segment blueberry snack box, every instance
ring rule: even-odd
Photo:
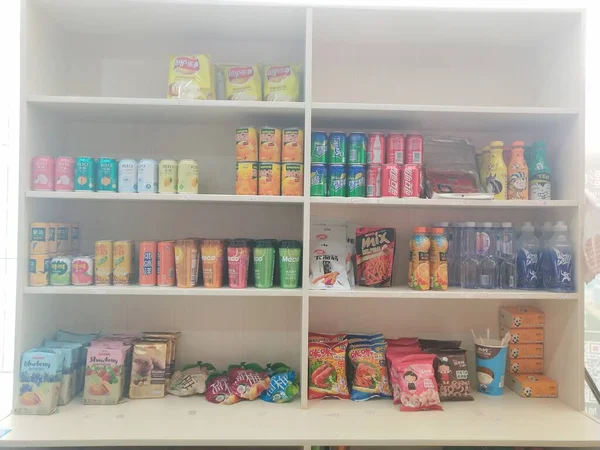
[[[35,348],[27,351],[22,355],[19,389],[15,414],[38,414],[47,415],[56,412],[60,392],[61,382],[63,375],[64,353],[47,348]]]

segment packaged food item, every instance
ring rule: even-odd
[[[97,192],[117,192],[118,174],[118,167],[115,159],[103,157],[98,159],[96,166],[97,167],[96,180]]]
[[[163,287],[175,286],[175,241],[159,241],[157,247],[157,285]]]
[[[447,194],[458,194],[462,195],[469,194],[478,194],[480,189],[477,183],[476,173],[462,170],[442,170],[426,167],[425,172],[427,182],[426,183],[427,196],[431,198],[442,197]]]
[[[260,288],[269,288],[273,287],[274,272],[275,264],[275,258],[277,246],[277,241],[273,239],[263,239],[254,241],[253,254],[253,263],[254,269],[255,287]]]
[[[386,144],[387,149],[386,154],[386,163],[392,164],[403,165],[405,162],[405,136],[400,133],[393,132],[388,134]]]
[[[383,167],[382,165],[369,165],[367,168],[366,193],[366,197],[371,198],[378,198],[382,196],[381,183]]]
[[[236,165],[236,195],[258,195],[258,162],[238,162]]]
[[[186,159],[188,160],[180,160],[178,167],[178,188],[177,190],[179,194],[185,193],[198,194],[199,190],[199,171],[197,161]]]
[[[49,254],[32,254],[29,258],[29,285],[33,287],[41,287],[49,285],[49,280],[51,260],[52,259]]]
[[[281,163],[282,130],[279,128],[269,127],[265,126],[260,128],[260,133],[259,140],[260,144],[259,151],[259,162],[272,162]]]
[[[374,341],[362,341],[350,342],[348,348],[348,359],[352,367],[351,390],[351,399],[355,401],[362,401],[374,398],[392,398],[392,393],[390,387],[388,372],[386,364],[386,354],[387,344],[381,336]]]
[[[381,197],[389,197],[400,198],[401,172],[400,166],[393,164],[385,164],[382,166],[381,179]]]
[[[199,361],[195,364],[187,365],[183,367],[180,371],[175,372],[167,387],[167,392],[173,395],[182,397],[195,395],[196,394],[203,394],[206,390],[206,384],[208,376],[216,370],[214,366],[208,363],[203,363]]]
[[[346,340],[346,334],[327,334],[321,333],[309,332],[309,338],[308,336],[309,343],[314,342],[340,342]]]
[[[534,359],[543,358],[544,354],[544,348],[543,344],[526,344],[522,343],[514,344],[511,343],[509,346],[509,357],[515,359]]]
[[[311,163],[310,186],[310,196],[323,197],[327,196],[327,179],[328,181],[327,165],[319,163]]]
[[[236,146],[236,161],[247,161],[254,162],[258,161],[258,132],[256,127],[242,127],[236,129],[236,134],[235,138]]]
[[[281,163],[260,162],[258,165],[259,174],[258,183],[258,191],[259,195],[274,195],[276,196],[281,195]]]
[[[32,189],[35,191],[53,191],[55,187],[55,163],[53,158],[49,156],[37,156],[33,158],[32,165]]]
[[[524,344],[543,343],[544,341],[544,328],[511,328],[501,324],[500,331],[500,336],[503,337],[505,336],[507,332],[511,334],[510,342],[516,344],[520,343]]]
[[[313,131],[311,134],[311,164],[327,164],[328,140],[327,134],[323,131]]]
[[[55,159],[55,168],[54,172],[55,176],[55,181],[54,185],[56,191],[74,191],[74,180],[75,158],[62,156]]]
[[[542,311],[534,307],[504,307],[500,309],[500,324],[512,328],[543,328],[545,324],[545,317]]]
[[[47,415],[55,412],[59,397],[64,363],[64,353],[47,348],[36,348],[25,351],[22,356],[19,380],[19,388],[17,404],[14,410],[15,414],[38,414]]]
[[[257,364],[251,363],[242,363],[238,365],[230,365],[228,368],[228,373],[230,388],[234,395],[241,399],[254,400],[259,397],[262,392],[266,391],[270,383],[270,379],[266,370]]]
[[[444,291],[448,289],[448,266],[447,262],[448,240],[444,228],[432,228],[431,233],[429,254],[430,272],[431,281],[430,284],[432,290],[440,291]]]
[[[219,288],[223,287],[223,270],[225,246],[223,240],[209,239],[203,239],[200,245],[203,279],[205,288]]]
[[[96,187],[96,163],[94,158],[88,157],[77,157],[75,163],[75,176],[74,191],[95,191]]]
[[[303,196],[303,165],[298,163],[288,163],[282,163],[281,188],[281,196]]]
[[[391,370],[396,372],[395,379],[399,381],[399,386],[393,386],[395,399],[394,403],[396,403],[396,392],[399,392],[401,405],[400,410],[405,411],[442,410],[433,364],[436,356],[431,354],[417,354],[398,358],[393,361]]]
[[[207,377],[205,396],[207,401],[219,404],[230,405],[241,401],[241,398],[235,395],[231,390],[229,378],[227,372],[214,372]]]
[[[175,241],[175,262],[177,287],[188,288],[196,286],[198,276],[199,258],[198,245],[196,240],[192,239],[185,239]]]
[[[391,286],[393,267],[395,248],[395,229],[391,228],[378,228],[360,227],[356,229],[356,259],[358,286],[379,287],[387,287]]]
[[[280,287],[286,289],[293,289],[299,287],[300,275],[302,242],[293,240],[284,240],[279,243],[279,265]]]
[[[198,100],[212,100],[216,99],[216,73],[210,55],[194,54],[180,55],[172,57],[170,61],[167,98],[172,98]]]
[[[44,254],[51,253],[50,242],[51,240],[55,242],[55,228],[50,226],[50,224],[46,222],[32,222],[30,225],[30,247],[29,245],[30,254]]]
[[[105,240],[103,241],[97,241],[95,244],[95,285],[108,285],[112,284],[113,270],[113,241]]]
[[[158,192],[162,194],[172,194],[177,192],[178,184],[178,164],[176,160],[170,159],[164,159],[159,162],[159,177]]]
[[[538,374],[523,374],[521,375],[509,375],[507,384],[510,389],[523,398],[554,398],[558,397],[558,385],[556,381],[544,375]]]
[[[70,332],[60,329],[56,333],[55,340],[63,342],[75,342],[79,343],[83,345],[90,345],[93,340],[99,338],[102,332],[90,333],[82,333],[84,334]]]
[[[295,371],[288,366],[282,363],[275,363],[273,364],[268,364],[267,369],[270,379],[269,387],[261,393],[260,398],[265,401],[273,403],[287,403],[292,401],[299,393],[299,386],[297,377]]]
[[[347,197],[366,197],[366,170],[364,165],[351,164],[347,166]]]
[[[293,127],[295,128],[287,128],[283,129],[282,140],[282,162],[294,162],[302,164],[303,162],[304,132],[302,128]]]
[[[123,193],[137,193],[138,171],[138,164],[136,160],[132,159],[121,159],[118,164],[118,192]]]
[[[72,272],[71,279],[72,285],[77,286],[83,286],[90,285],[94,284],[94,258],[91,256],[78,256],[73,258],[72,263]]]
[[[80,231],[80,227],[78,223],[74,223],[72,224],[71,225],[71,250],[74,251],[78,251],[80,246],[80,236],[79,238]]]
[[[225,97],[227,100],[258,101],[262,101],[262,89],[260,73],[257,65],[226,65],[221,67],[224,75]]]
[[[56,240],[57,252],[62,253],[68,253],[71,249],[71,234],[72,236],[71,225],[68,223],[58,223],[56,227]]]
[[[281,101],[294,102],[299,101],[300,93],[300,71],[298,66],[288,65],[265,65],[263,75],[263,100],[268,101]]]
[[[71,272],[72,262],[70,256],[57,256],[52,259],[50,265],[50,285],[55,286],[66,286],[71,284]]]
[[[414,235],[410,242],[409,263],[408,284],[411,289],[420,290],[429,290],[430,286],[430,272],[429,253],[431,243],[425,227],[414,227]]]
[[[339,342],[309,342],[309,380],[308,395],[309,399],[331,398],[348,399],[350,398],[346,376],[346,351],[348,344],[347,339]]]
[[[144,331],[142,333],[144,341],[155,342],[167,342],[167,356],[166,354],[167,365],[165,371],[166,386],[168,382],[172,377],[175,371],[176,353],[178,340],[181,334],[180,332],[172,332],[158,331],[148,332]]]
[[[355,231],[356,227],[348,225],[346,227],[346,272],[348,279],[348,283],[350,287],[354,287],[356,284],[356,240]]]
[[[127,285],[131,284],[133,275],[132,272],[132,264],[134,249],[133,241],[115,241],[113,244],[113,285]]]
[[[148,158],[144,158],[139,161],[138,168],[137,189],[139,193],[158,193],[158,164],[156,160]]]
[[[324,224],[312,224],[311,228],[310,257],[310,271],[309,276],[311,283],[311,289],[350,289],[346,261],[347,250],[346,247],[346,226],[332,226]]]
[[[133,350],[131,377],[129,389],[129,397],[133,399],[136,398],[160,398],[165,396],[165,385],[167,362],[167,342],[156,342],[140,341],[135,343]]]
[[[473,400],[468,373],[466,350],[460,349],[460,341],[449,341],[421,340],[422,347],[425,352],[434,354],[438,357],[434,364],[435,374],[441,401],[452,401]]]
[[[248,274],[250,262],[250,243],[244,239],[235,239],[229,242],[227,249],[228,277],[229,287],[235,289],[242,289],[248,287]]]
[[[114,405],[124,400],[124,386],[125,374],[127,370],[126,359],[130,346],[122,345],[107,345],[93,345],[87,349],[87,357],[83,398],[83,403],[90,405]]]
[[[62,352],[64,356],[63,374],[62,374],[60,391],[58,401],[59,406],[67,404],[78,392],[79,386],[83,383],[85,374],[85,359],[82,364],[81,352],[85,351],[81,344],[60,342],[49,340],[45,340],[43,344],[43,348],[48,348],[58,352]]]
[[[507,373],[512,374],[532,374],[530,373],[538,374],[542,374],[544,371],[544,359],[514,359],[509,357],[507,369]]]
[[[139,243],[139,286],[156,286],[157,282],[157,241],[143,241]]]

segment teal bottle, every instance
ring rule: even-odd
[[[529,167],[530,182],[529,193],[529,200],[551,200],[551,171],[546,159],[546,146],[545,141],[535,141],[532,146],[533,151],[532,158],[532,163]]]

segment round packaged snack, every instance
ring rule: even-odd
[[[230,388],[229,379],[226,372],[214,372],[207,378],[205,396],[208,401],[212,403],[230,405],[238,402],[241,400],[233,394]]]
[[[270,386],[261,395],[261,399],[268,402],[279,403],[284,403],[291,402],[295,396],[299,393],[299,386],[295,371],[294,371],[288,366],[282,363],[276,363],[267,365],[270,378]]]
[[[242,363],[238,365],[229,365],[228,372],[231,392],[241,399],[254,400],[260,396],[270,385],[270,379],[267,371],[257,364],[249,363],[250,364]]]
[[[167,390],[170,394],[178,396],[188,396],[205,393],[206,387],[206,382],[209,375],[216,371],[215,367],[207,363],[198,362],[197,364],[184,366],[181,371],[176,371],[167,387]]]

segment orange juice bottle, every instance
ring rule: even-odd
[[[429,252],[431,243],[425,227],[414,227],[414,235],[410,242],[409,280],[409,287],[415,290],[430,290],[430,284]]]
[[[431,287],[432,290],[440,290],[444,291],[448,289],[448,267],[447,260],[448,240],[444,228],[434,228],[431,230],[430,247],[429,253],[430,265]]]
[[[524,143],[521,141],[515,141],[512,145],[512,149],[510,161],[508,167],[508,200],[525,200],[529,199],[529,169],[524,157]]]

